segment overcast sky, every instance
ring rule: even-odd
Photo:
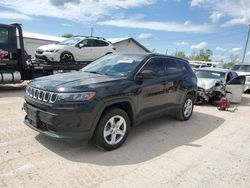
[[[90,34],[90,28],[94,27],[94,35],[109,38],[125,37],[129,36],[133,37],[151,50],[155,48],[157,52],[170,54],[176,50],[183,51],[189,54],[204,48],[210,48],[214,53],[213,60],[229,59],[231,53],[238,54],[240,59],[242,58],[243,49],[247,31],[247,26],[250,21],[250,0],[111,0],[28,0],[0,0],[0,15],[1,23],[10,23],[17,22],[23,24],[24,31],[60,36],[65,33],[88,35]],[[250,46],[247,55],[247,60],[250,61]]]

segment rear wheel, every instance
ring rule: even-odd
[[[184,121],[188,120],[191,116],[193,112],[194,100],[192,95],[187,95],[182,105],[181,104],[181,108],[178,111],[176,115],[176,118],[179,120]]]
[[[107,111],[103,114],[97,127],[93,139],[96,145],[101,148],[108,151],[113,150],[121,146],[125,141],[128,135],[130,127],[130,120],[127,114],[124,110],[117,108],[112,108]]]
[[[63,52],[60,57],[60,63],[65,64],[70,64],[75,63],[74,57],[71,53],[67,52]]]

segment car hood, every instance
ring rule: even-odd
[[[206,90],[210,89],[215,86],[215,84],[219,81],[221,80],[217,79],[213,79],[203,78],[198,78],[197,81],[197,86]]]
[[[126,79],[123,77],[119,77],[111,76],[96,74],[82,72],[78,72],[76,73],[66,73],[43,77],[35,79],[29,83],[29,85],[38,89],[55,92],[74,92],[91,91],[95,91],[95,88],[108,86],[113,82],[123,79]]]
[[[49,45],[44,45],[37,48],[37,49],[41,50],[45,50],[43,51],[48,50],[52,50],[61,49],[65,47],[64,45],[52,44],[47,44]]]

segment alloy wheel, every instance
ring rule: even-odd
[[[126,131],[127,125],[125,120],[122,116],[118,115],[111,117],[107,122],[104,127],[103,134],[105,142],[109,144],[110,145],[115,145],[119,143],[124,137],[126,133]]]

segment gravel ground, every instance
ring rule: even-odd
[[[154,119],[132,129],[127,141],[120,149],[110,152],[105,152],[88,143],[72,143],[55,140],[40,135],[23,124],[24,113],[22,109],[25,84],[16,86],[0,86],[0,187],[108,187],[186,187],[250,187],[250,94],[244,94],[242,103],[238,107],[238,111],[234,112],[219,111],[213,106],[196,106],[192,118],[186,122],[180,122],[168,117]]]

